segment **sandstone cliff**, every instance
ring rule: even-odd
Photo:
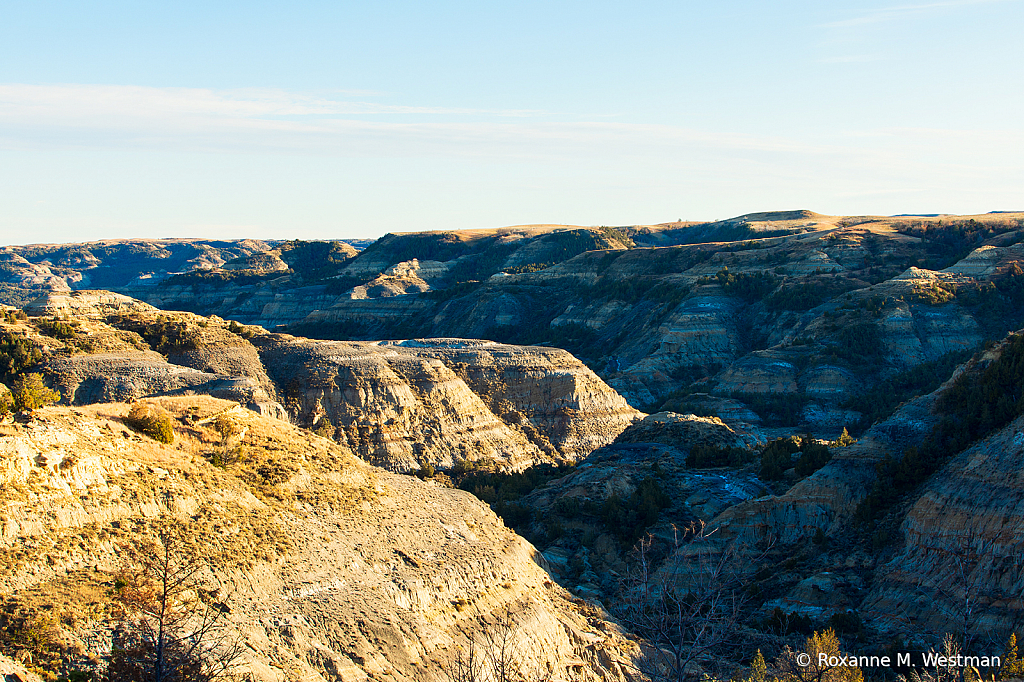
[[[226,622],[245,642],[241,669],[257,680],[437,680],[459,646],[478,638],[508,613],[525,665],[555,679],[625,679],[632,645],[595,611],[578,603],[548,578],[528,544],[505,528],[487,507],[468,494],[371,468],[334,443],[289,425],[208,397],[158,399],[175,417],[175,445],[164,446],[123,427],[124,404],[44,409],[29,424],[5,424],[0,440],[2,523],[0,584],[6,613],[19,613],[37,625],[52,617],[34,665],[86,664],[110,645],[110,586],[124,546],[173,521],[186,541],[200,547],[207,566],[202,575],[212,598],[227,604]],[[235,423],[238,435],[226,444],[208,425],[214,414]]]
[[[486,342],[446,339],[370,343],[316,341],[283,335],[260,335],[253,339],[271,376],[280,384],[297,423],[325,429],[367,460],[397,471],[414,471],[426,464],[447,469],[459,462],[491,460],[503,468],[516,470],[545,461],[575,461],[595,448],[610,441],[640,415],[570,354],[556,349],[524,348]]]
[[[573,462],[612,440],[640,415],[590,370],[564,350],[451,339],[392,342],[335,342],[304,339],[186,313],[163,313],[103,292],[84,291],[41,298],[32,311],[77,310],[76,316],[62,328],[49,317],[0,322],[5,338],[27,340],[42,352],[41,367],[66,404],[125,401],[156,395],[202,394],[234,400],[262,414],[287,418],[335,439],[369,461],[396,471],[415,471],[427,465],[445,470],[466,462],[517,470],[542,462]]]
[[[900,530],[905,544],[878,570],[879,574],[862,608],[885,629],[912,629],[929,632],[961,632],[965,622],[972,634],[1018,630],[1024,622],[1024,569],[1020,562],[1024,532],[1024,417],[954,457],[930,480],[906,516]]]

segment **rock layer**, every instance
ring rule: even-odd
[[[204,394],[234,400],[262,414],[289,418],[347,445],[367,460],[395,471],[415,471],[425,466],[447,469],[464,462],[489,463],[502,469],[517,470],[542,462],[573,462],[612,440],[641,414],[565,350],[456,339],[433,339],[378,342],[338,342],[304,339],[186,313],[165,313],[146,308],[134,313],[130,305],[112,311],[101,291],[49,297],[62,304],[72,300],[78,312],[71,335],[61,339],[46,334],[48,320],[0,321],[7,333],[28,338],[43,351],[42,369],[66,403],[78,405],[111,401],[131,401],[154,395]],[[41,300],[38,310],[54,308],[51,300]]]
[[[2,524],[0,585],[11,603],[61,616],[59,638],[65,656],[82,662],[102,652],[108,637],[109,602],[73,598],[99,581],[112,580],[123,543],[135,543],[173,522],[181,542],[202,547],[202,580],[230,609],[224,621],[245,643],[239,670],[262,682],[293,680],[436,680],[469,637],[480,641],[508,615],[508,632],[522,654],[522,664],[557,679],[624,680],[631,645],[595,611],[577,605],[534,561],[535,550],[504,527],[494,514],[471,495],[373,469],[330,441],[215,399],[194,397],[159,400],[177,419],[177,445],[164,446],[125,429],[119,418],[128,410],[125,405],[97,405],[77,410],[46,408],[27,425],[8,426],[0,442],[0,509]],[[221,446],[204,440],[211,432],[198,425],[218,414],[233,421],[242,434],[236,445],[248,455],[219,469],[206,462]]]
[[[927,484],[900,527],[905,539],[903,547],[882,567],[862,609],[888,628],[904,628],[909,617],[914,628],[933,632],[960,631],[965,621],[973,632],[1004,632],[1018,629],[1024,621],[1024,568],[1020,560],[1024,546],[1024,417],[1016,421],[953,458]]]
[[[324,428],[367,460],[398,471],[413,471],[427,464],[448,469],[458,462],[491,459],[504,468],[518,469],[544,461],[573,461],[612,439],[639,415],[583,365],[563,351],[452,339],[368,343],[316,341],[283,335],[265,335],[253,339],[270,374],[282,387],[287,402],[299,423]]]

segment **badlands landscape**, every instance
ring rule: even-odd
[[[376,241],[136,240],[0,247],[0,333],[2,525],[0,603],[0,673],[26,681],[127,679],[150,654],[144,633],[154,598],[165,595],[168,630],[181,633],[166,654],[197,674],[256,680],[510,680],[855,679],[851,668],[801,665],[797,651],[884,657],[943,649],[1002,660],[1003,666],[957,664],[961,679],[1021,676],[1010,637],[1024,632],[1024,334],[1024,212],[962,216],[830,216],[800,210],[752,214],[710,223],[591,227],[552,225],[386,235]],[[186,576],[177,592],[158,591],[160,558]],[[857,673],[878,680],[912,672],[894,663]]]

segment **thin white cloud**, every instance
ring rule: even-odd
[[[206,116],[259,118],[386,114],[457,115],[483,114],[509,116],[520,116],[536,113],[520,110],[485,110],[394,105],[319,97],[272,89],[244,89],[219,91],[195,88],[162,88],[135,86],[89,85],[66,84],[55,85],[0,84],[0,118],[44,116],[86,119],[93,116]]]
[[[1018,0],[944,0],[946,1],[907,5],[899,5],[875,9],[857,17],[821,24],[822,28],[844,28],[877,23],[898,19],[902,17],[955,7],[1003,2],[1014,2]]]
[[[526,162],[540,167],[615,168],[644,178],[685,171],[699,175],[713,168],[760,178],[784,178],[798,186],[837,168],[859,169],[872,178],[880,171],[912,178],[939,169],[960,181],[989,176],[997,168],[1018,178],[1024,156],[1024,135],[1019,131],[988,131],[905,129],[834,131],[824,136],[786,137],[596,119],[579,121],[545,120],[544,114],[511,118],[498,113],[464,115],[464,109],[381,107],[382,111],[416,112],[401,116],[352,114],[352,104],[318,96],[269,90],[231,91],[105,86],[6,86],[0,86],[0,150],[120,150],[267,156],[279,154],[384,160],[418,158],[476,160],[491,164]]]
[[[124,86],[0,84],[0,146],[11,148],[159,148],[183,151],[284,152],[331,154],[495,156],[533,158],[578,154],[586,156],[610,152],[638,155],[658,146],[715,148],[725,152],[822,153],[829,151],[786,139],[704,131],[675,126],[636,124],[602,120],[568,122],[546,121],[540,112],[504,111],[386,105],[361,101],[347,101],[267,89],[216,91],[207,89]]]
[[[883,56],[879,54],[867,54],[863,55],[846,55],[829,57],[818,60],[821,63],[837,63],[841,64],[852,63],[866,63],[883,60]]]

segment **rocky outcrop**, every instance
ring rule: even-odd
[[[403,342],[400,346],[418,348],[418,352],[427,352],[445,362],[506,422],[520,426],[543,449],[548,442],[559,457],[567,461],[577,461],[598,447],[608,443],[625,428],[642,416],[589,369],[570,354],[559,349],[437,339],[423,342]]]
[[[940,418],[931,412],[938,395],[933,393],[903,405],[893,416],[873,426],[852,446],[833,449],[832,459],[825,466],[798,482],[783,494],[743,502],[725,510],[711,522],[718,532],[721,545],[731,544],[754,556],[759,553],[758,546],[768,542],[782,546],[806,541],[818,533],[839,537],[848,530],[857,506],[868,494],[877,476],[876,464],[888,455],[898,459],[907,448],[920,445]]]
[[[0,675],[3,675],[5,682],[42,682],[42,678],[36,674],[29,671],[22,665],[6,656],[0,655]]]
[[[764,444],[764,439],[756,433],[732,428],[722,420],[716,417],[702,417],[689,414],[683,415],[670,412],[661,412],[646,417],[623,431],[616,440],[617,443],[659,443],[673,446],[685,452],[696,446],[708,446],[718,448],[754,448]]]
[[[24,338],[38,348],[41,355],[40,368],[52,387],[58,390],[65,404],[79,405],[117,401],[130,402],[146,396],[197,393],[233,400],[263,414],[287,418],[284,408],[277,401],[276,388],[265,372],[255,348],[240,334],[231,332],[223,320],[203,318],[189,313],[160,313],[150,306],[109,292],[74,292],[67,296],[51,295],[41,299],[38,307],[30,308],[33,312],[75,310],[75,316],[61,315],[65,328],[54,336],[47,319],[8,320],[3,326],[3,333],[11,338]],[[166,354],[152,350],[140,332]]]
[[[857,391],[858,383],[855,374],[848,369],[832,365],[822,364],[809,369],[801,373],[800,382],[803,393],[810,397],[827,400],[833,400],[851,395]]]
[[[708,522],[730,507],[766,494],[765,488],[751,469],[693,469],[686,466],[686,455],[695,445],[739,441],[735,437],[722,440],[721,423],[688,419],[687,438],[652,442],[618,442],[597,450],[564,476],[530,493],[518,503],[533,512],[533,521],[519,529],[537,541],[557,578],[576,593],[612,606],[621,598],[622,580],[628,575],[635,557],[629,551],[640,537],[651,533],[662,552],[682,540],[687,528],[695,522]],[[639,489],[663,495],[663,507],[649,527],[632,528]]]
[[[280,385],[296,421],[328,432],[369,461],[396,471],[414,471],[426,464],[447,469],[462,461],[492,460],[500,466],[516,470],[544,461],[573,461],[611,440],[639,414],[568,353],[551,349],[511,347],[487,342],[444,339],[378,343],[317,341],[282,335],[264,335],[253,339],[270,376]]]
[[[928,483],[902,523],[903,546],[880,570],[862,608],[885,629],[903,629],[909,624],[915,629],[937,633],[962,631],[965,618],[972,631],[1003,633],[1019,629],[1024,620],[1024,569],[1020,561],[1024,531],[1024,417],[1017,420],[953,458]]]
[[[367,460],[396,471],[415,471],[426,465],[446,470],[460,463],[477,462],[515,471],[540,462],[574,462],[609,441],[641,415],[571,354],[558,349],[514,346],[473,340],[437,339],[378,342],[333,342],[270,334],[259,328],[186,313],[166,313],[145,309],[136,313],[116,312],[94,304],[54,333],[51,320],[36,318],[0,321],[4,334],[29,340],[42,354],[40,367],[65,404],[80,405],[166,395],[202,394],[233,400],[261,414],[290,419],[346,444]]]
[[[130,402],[137,399],[183,388],[194,388],[215,379],[216,375],[169,363],[156,352],[75,355],[70,357],[51,359],[45,367],[54,387],[60,391],[63,400],[69,404],[82,405],[100,402]]]
[[[960,307],[954,304],[938,306],[913,306],[903,303],[898,303],[885,311],[880,322],[887,353],[893,360],[902,366],[913,366],[923,362],[936,359],[949,352],[966,350],[976,347],[982,340],[981,332],[976,321]]]
[[[24,311],[30,315],[49,316],[64,318],[79,318],[83,317],[100,318],[108,315],[156,312],[156,308],[144,302],[113,292],[101,290],[81,290],[58,294],[46,294],[25,306]]]
[[[56,357],[47,362],[45,369],[52,386],[60,392],[64,404],[83,405],[107,402],[132,402],[141,398],[160,395],[193,394],[209,395],[235,401],[261,414],[288,419],[285,410],[259,383],[248,377],[204,372],[185,366],[168,362],[156,352],[76,355],[68,357]]]
[[[943,270],[944,273],[975,278],[990,278],[998,273],[1003,272],[1014,263],[1019,263],[1024,257],[1024,246],[1018,243],[1003,247],[991,245],[982,246],[972,251],[966,258]]]
[[[430,290],[430,286],[423,280],[415,275],[394,276],[390,275],[380,275],[367,283],[353,288],[348,295],[351,300],[357,300],[398,296],[419,293]]]
[[[717,390],[727,395],[733,393],[774,394],[792,394],[798,392],[797,370],[793,363],[777,356],[770,351],[758,351],[743,357],[717,376]]]
[[[124,428],[125,404],[43,409],[28,425],[6,425],[0,440],[0,586],[11,609],[51,616],[57,629],[42,646],[59,650],[65,660],[82,665],[110,650],[111,592],[101,588],[121,565],[121,546],[152,537],[161,528],[174,527],[183,553],[201,547],[202,579],[211,597],[225,604],[224,625],[244,644],[238,670],[261,682],[348,680],[437,680],[461,647],[501,628],[515,642],[524,666],[557,680],[626,680],[632,647],[615,626],[559,588],[535,561],[536,552],[470,494],[373,469],[333,442],[212,398],[195,397],[158,400],[175,418],[176,443],[167,447]],[[237,425],[237,441],[225,444],[207,424],[218,414]],[[237,448],[244,455],[215,467],[208,462],[227,448]]]

